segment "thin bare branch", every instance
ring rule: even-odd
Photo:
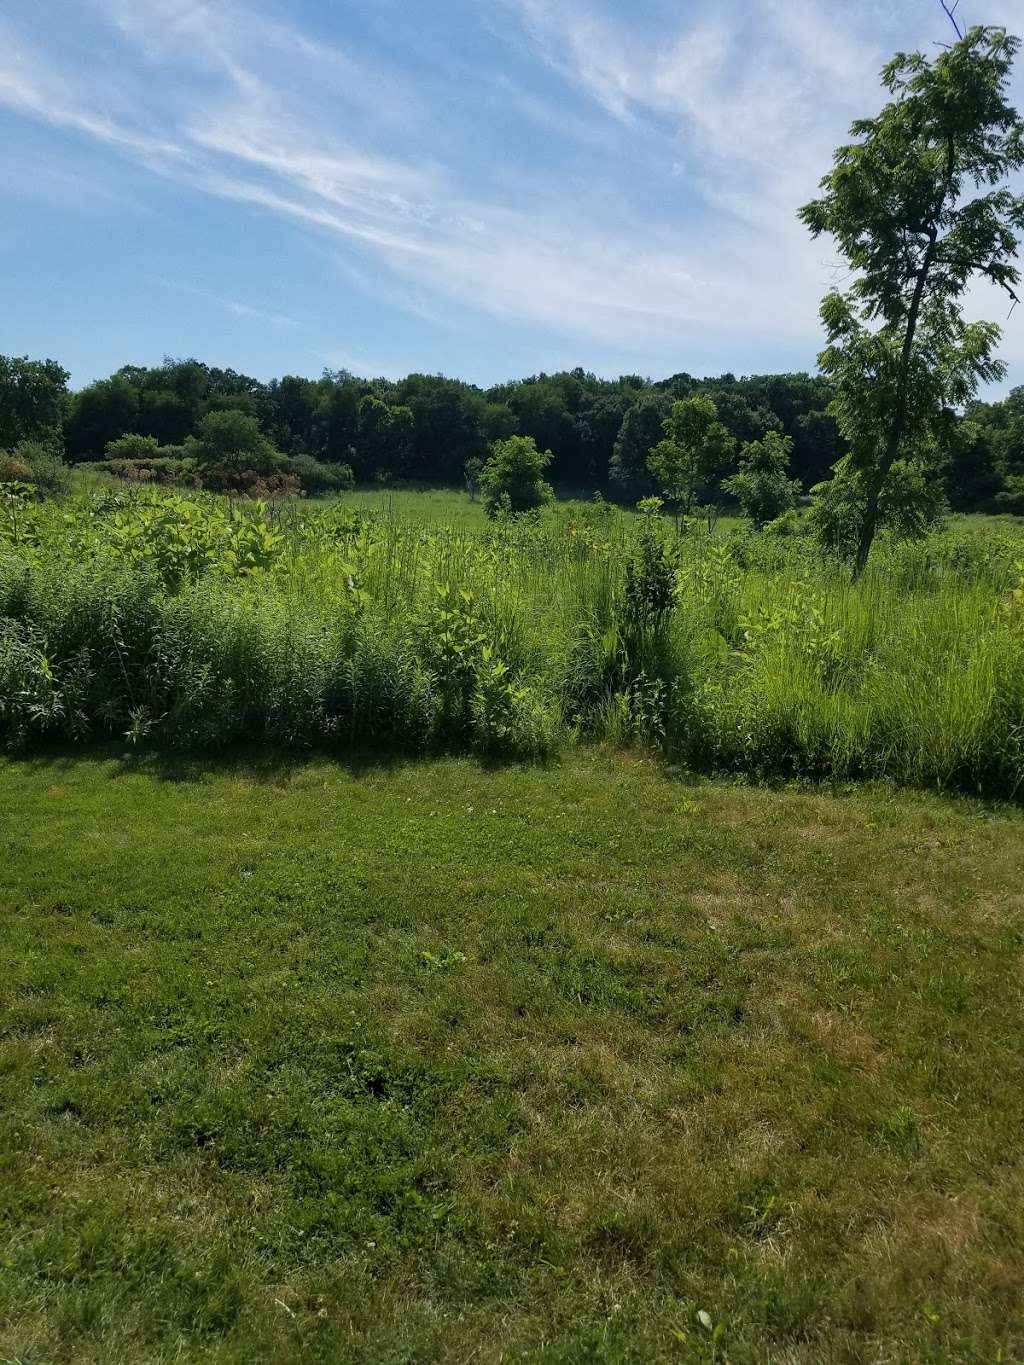
[[[963,38],[963,32],[955,17],[956,10],[959,6],[960,0],[955,0],[951,7],[946,0],[940,0],[940,4],[950,21],[959,39]]]

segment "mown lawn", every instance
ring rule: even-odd
[[[1009,1361],[1024,1358],[1024,1025],[1021,1008],[1024,812],[873,787],[830,793],[689,782],[648,763],[584,751],[557,767],[486,770],[467,760],[350,770],[327,761],[164,764],[111,754],[0,763],[0,1011],[0,1360],[13,1362],[600,1361]]]

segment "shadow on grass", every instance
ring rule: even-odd
[[[116,741],[75,745],[66,741],[39,745],[5,755],[27,770],[53,776],[87,764],[108,768],[109,777],[146,776],[165,783],[199,785],[229,776],[281,788],[312,763],[331,764],[354,779],[382,773],[396,773],[456,759],[472,763],[482,772],[528,770],[540,773],[560,765],[564,754],[543,758],[501,757],[454,748],[413,751],[394,749],[347,751],[326,746],[291,749],[251,740],[214,750],[175,750]],[[642,750],[622,749],[596,742],[576,747],[574,753],[601,753],[624,764],[639,763],[656,767],[665,778],[681,786],[695,788],[709,783],[792,796],[798,794],[851,798],[870,793],[893,800],[938,798],[969,805],[994,816],[1024,809],[1024,789],[1012,795],[972,790],[970,786],[910,784],[883,775],[839,776],[826,773],[804,775],[766,771],[723,771]]]
[[[473,762],[484,773],[524,768],[545,770],[559,759],[521,759],[474,753],[456,749],[415,752],[383,749],[352,752],[322,748],[289,749],[251,741],[214,750],[169,750],[150,745],[131,745],[119,740],[77,746],[66,742],[43,745],[5,755],[31,772],[54,775],[88,764],[109,769],[109,777],[146,776],[162,782],[197,785],[225,777],[242,777],[271,786],[285,786],[296,773],[313,763],[330,763],[355,779],[383,772],[398,772],[445,760],[461,759]]]

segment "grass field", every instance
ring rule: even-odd
[[[1024,1357],[1024,1194],[1021,979],[1021,809],[876,787],[772,790],[686,779],[649,761],[587,749],[556,765],[488,769],[469,759],[352,768],[325,761],[147,759],[107,749],[72,758],[45,754],[0,764],[0,911],[4,926],[0,1126],[0,1360],[11,1362],[604,1361],[1012,1361]]]
[[[449,528],[459,531],[481,532],[489,525],[482,498],[449,486],[431,486],[412,483],[400,483],[393,485],[360,485],[351,492],[322,499],[285,499],[283,503],[303,507],[335,500],[345,507],[384,518],[431,528]],[[76,491],[89,492],[133,486],[108,474],[95,472],[87,463],[72,467],[72,485]],[[563,486],[556,489],[556,511],[569,514],[594,506],[594,496],[583,490]],[[717,517],[716,528],[723,534],[740,526],[742,519],[734,514]],[[975,521],[980,526],[996,522],[1011,523],[1022,519],[1007,517],[979,517],[958,519]],[[632,508],[622,508],[623,513],[632,520],[634,514]]]
[[[375,489],[361,488],[343,495],[341,501],[347,506],[393,519],[431,527],[449,527],[466,531],[483,531],[488,524],[482,500],[450,488],[423,489],[411,488]],[[594,499],[572,489],[558,489],[556,493],[555,511],[569,515],[583,513],[594,508]],[[716,517],[715,525],[717,532],[723,535],[740,527],[743,519],[734,514]],[[635,517],[632,508],[617,509],[630,521]],[[1000,522],[1011,523],[1020,519],[998,518]],[[977,517],[979,526],[992,519]]]

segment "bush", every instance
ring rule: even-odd
[[[0,483],[32,483],[33,472],[30,467],[11,456],[0,457]]]
[[[298,480],[303,491],[313,496],[320,496],[351,491],[354,486],[353,472],[349,464],[336,464],[320,461],[309,455],[297,455],[284,459],[282,472]]]
[[[0,481],[5,482],[19,481],[33,484],[40,493],[65,493],[70,485],[69,471],[53,447],[43,442],[23,441],[9,454],[0,451]]]
[[[104,457],[105,461],[122,461],[138,465],[150,463],[161,456],[162,452],[158,442],[154,436],[129,433],[107,443]]]
[[[261,431],[257,419],[246,413],[232,409],[208,413],[199,424],[197,437],[192,444],[192,453],[205,486],[218,491],[250,491],[258,482],[288,476],[283,473],[283,458]]]
[[[543,472],[553,459],[551,451],[539,452],[532,437],[514,436],[495,442],[490,459],[485,464],[479,480],[487,515],[494,518],[505,507],[513,516],[544,505],[554,498],[553,488],[543,479]]]
[[[251,469],[223,470],[217,475],[208,477],[206,485],[213,491],[256,499],[276,499],[302,496],[303,489],[298,477],[281,469],[266,473]]]
[[[1024,516],[1024,475],[1007,475],[1003,489],[995,496],[994,501],[997,511],[1020,516]]]
[[[154,483],[167,486],[198,487],[200,483],[195,461],[163,454],[147,461],[138,461],[130,459],[108,459],[91,464],[91,469],[134,483]],[[159,447],[164,452],[181,449],[181,447]]]
[[[792,439],[770,430],[763,439],[745,444],[741,452],[738,473],[723,481],[723,489],[738,500],[745,516],[759,529],[794,509],[800,492],[800,481],[787,477],[793,445]]]
[[[196,442],[191,438],[182,446],[169,445],[161,446],[153,436],[129,433],[107,443],[104,460],[94,462],[93,468],[130,482],[198,487],[200,483],[195,456]]]

